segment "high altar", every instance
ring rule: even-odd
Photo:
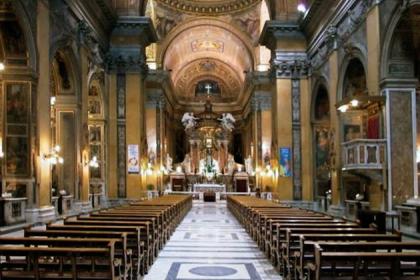
[[[234,127],[235,119],[230,113],[225,113],[220,116],[213,112],[209,97],[205,104],[205,110],[195,116],[191,113],[185,113],[182,120],[188,138],[189,146],[189,151],[182,162],[176,165],[175,171],[169,175],[172,177],[185,175],[184,191],[188,191],[201,192],[210,190],[216,192],[232,192],[237,191],[234,182],[235,174],[239,173],[243,176],[248,177],[243,165],[236,163],[232,154],[229,153],[228,146],[232,138],[231,132]],[[246,180],[246,187],[240,189],[249,191],[248,184],[249,180]],[[173,186],[170,187],[174,190]]]

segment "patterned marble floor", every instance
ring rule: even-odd
[[[193,208],[184,219],[161,252],[148,274],[144,279],[149,280],[213,280],[217,279],[232,280],[278,280],[282,279],[265,256],[234,217],[227,209],[225,201],[214,203],[207,203],[194,201]]]

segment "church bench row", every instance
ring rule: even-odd
[[[127,247],[132,250],[132,260],[134,264],[133,268],[135,269],[134,273],[139,271],[143,272],[147,269],[149,262],[149,249],[146,245],[148,241],[141,240],[142,232],[144,232],[144,227],[128,226],[115,226],[111,225],[105,226],[93,225],[95,226],[77,225],[53,225],[49,224],[46,229],[48,231],[61,231],[72,232],[70,231],[79,232],[92,232],[96,231],[103,232],[116,232],[127,233]]]
[[[401,234],[379,234],[375,228],[362,228],[356,223],[343,219],[338,219],[324,214],[301,209],[281,207],[274,207],[272,202],[262,200],[255,198],[246,198],[233,196],[228,198],[228,207],[260,245],[261,249],[272,256],[272,261],[279,266],[280,271],[286,279],[308,279],[327,279],[326,277],[333,279],[361,279],[368,276],[381,277],[386,274],[390,279],[412,279],[410,277],[418,277],[413,279],[420,279],[417,275],[420,271],[418,259],[407,267],[401,260],[413,261],[419,252],[420,243],[416,242],[411,244],[401,242]],[[346,255],[349,251],[353,253],[355,259],[366,265],[364,270],[360,270],[353,258],[350,263],[346,263]],[[341,247],[328,245],[336,242],[358,244],[352,247],[344,245]],[[340,266],[330,265],[334,254],[340,258]],[[387,265],[382,272],[380,266],[374,266],[375,262],[387,261]],[[322,250],[316,253],[314,247],[323,244]],[[354,269],[358,272],[356,274],[346,273]],[[266,246],[262,246],[264,240]],[[356,259],[359,253],[360,258]],[[264,207],[265,202],[268,207]],[[383,244],[388,241],[388,245]]]
[[[115,258],[115,240],[109,239],[104,242],[97,240],[86,243],[74,241],[75,245],[65,244],[61,241],[51,240],[47,248],[43,242],[30,240],[28,238],[20,240],[1,240],[0,255],[2,260],[0,274],[0,279],[78,279],[117,280],[122,279],[120,276],[120,268],[121,262]],[[16,244],[16,241],[20,241],[24,246]],[[55,247],[58,242],[60,245]],[[91,247],[82,247],[87,245]]]
[[[391,239],[382,241],[381,239],[376,240],[376,242],[363,242],[359,239],[353,239],[353,241],[319,241],[315,241],[310,237],[300,236],[300,247],[299,251],[295,253],[296,270],[295,272],[296,278],[302,278],[305,271],[314,278],[316,274],[322,273],[314,258],[316,254],[315,249],[318,245],[325,252],[386,252],[401,252],[420,251],[420,242],[402,242],[396,238],[393,242]],[[349,274],[356,268],[353,263],[347,264],[349,263],[332,262],[329,264],[323,263],[323,274]],[[365,274],[367,269],[374,270],[385,270],[383,266],[364,263]],[[414,264],[409,265],[407,264],[402,267],[407,273],[410,268],[413,273],[420,268]]]
[[[5,276],[0,279],[56,279],[60,278],[69,279],[136,279],[145,273],[152,263],[159,250],[159,239],[164,235],[163,231],[171,233],[176,225],[174,221],[181,221],[192,205],[192,198],[188,196],[166,196],[150,201],[136,203],[132,206],[118,207],[114,209],[106,209],[107,214],[116,214],[112,216],[101,216],[101,211],[95,213],[97,221],[88,215],[66,219],[63,225],[50,224],[43,230],[32,228],[25,229],[25,238],[15,239],[0,238],[0,251],[3,257],[0,263],[0,272]],[[105,252],[106,246],[112,240],[112,249]],[[70,252],[65,256],[61,256],[62,252]],[[131,219],[121,221],[123,217]],[[58,255],[52,255],[54,251]]]
[[[325,252],[319,245],[315,245],[315,266],[308,272],[308,279],[324,280],[329,279],[352,279],[402,279],[409,280],[420,279],[420,268],[419,264],[420,254],[420,250],[399,252],[383,252],[373,251],[375,252],[364,251],[363,248],[358,251],[344,252]],[[344,265],[344,267],[336,267],[340,265]]]

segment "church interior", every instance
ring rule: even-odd
[[[0,279],[160,279],[164,280],[225,279],[420,279],[420,196],[420,0],[5,0],[0,1]]]

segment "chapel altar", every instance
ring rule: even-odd
[[[195,117],[193,113],[187,112],[182,116],[182,123],[184,126],[188,143],[188,151],[185,155],[184,160],[174,165],[174,171],[170,173],[170,178],[185,178],[183,191],[195,192],[200,193],[207,191],[211,191],[218,193],[235,192],[235,174],[239,173],[243,176],[248,177],[252,172],[252,163],[248,162],[245,165],[235,162],[234,157],[229,151],[229,145],[232,141],[232,137],[231,133],[234,127],[236,121],[231,113],[218,114],[213,112],[210,98],[207,98],[203,112],[198,113]],[[244,180],[246,186],[240,189],[249,192],[249,180]],[[170,185],[172,192],[180,189],[173,184]],[[171,179],[170,182],[175,181]]]

